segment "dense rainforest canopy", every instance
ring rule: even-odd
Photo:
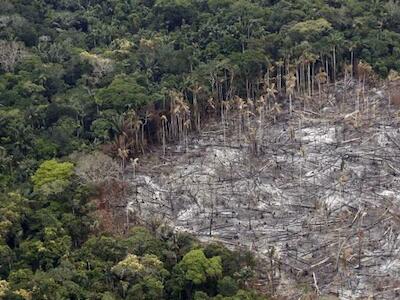
[[[100,230],[92,213],[96,209],[89,199],[99,191],[78,179],[74,164],[81,153],[99,149],[120,160],[123,169],[129,159],[145,152],[151,145],[179,139],[189,128],[199,130],[203,119],[216,111],[235,95],[249,99],[256,99],[265,94],[292,96],[295,85],[297,95],[313,95],[314,86],[346,76],[357,77],[366,70],[376,78],[385,79],[391,70],[400,71],[400,3],[396,0],[281,0],[32,0],[0,0],[0,298],[12,299],[171,299],[259,299],[251,292],[245,291],[253,260],[244,254],[236,255],[220,246],[203,246],[188,237],[165,232],[151,233],[143,229],[126,232],[124,237],[111,237]]]

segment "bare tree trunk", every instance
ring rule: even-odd
[[[311,74],[311,96],[315,95],[314,94],[314,80],[315,68],[315,64],[313,61],[312,65]]]
[[[209,226],[209,236],[212,236],[212,232],[214,217],[214,205],[212,202],[211,207],[210,221]]]
[[[251,96],[250,93],[250,86],[249,81],[246,77],[246,95],[248,100]]]
[[[330,80],[329,71],[329,66],[328,57],[326,57],[325,63],[327,78],[327,84],[329,85]]]
[[[308,96],[310,97],[312,96],[311,91],[311,66],[309,62],[307,66],[308,72],[307,71],[308,75]]]
[[[278,68],[277,72],[278,72],[277,76],[278,78],[277,77],[278,81],[278,89],[279,93],[281,93],[282,87],[282,65],[279,65]]]
[[[166,125],[166,121],[164,120],[162,120],[162,142],[163,154],[164,158],[166,154],[166,129],[167,131]]]
[[[333,80],[336,86],[336,47],[333,47]]]
[[[355,51],[351,50],[351,78],[353,81],[354,71],[354,52]]]

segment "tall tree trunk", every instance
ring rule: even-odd
[[[336,86],[336,48],[334,45],[333,50],[333,80]]]
[[[311,91],[311,64],[309,63],[307,64],[307,68],[308,72],[307,70],[308,82],[308,96],[310,97],[312,96]]]
[[[328,57],[326,57],[325,61],[325,65],[327,77],[327,84],[329,85],[330,80],[329,71],[329,66]]]
[[[351,78],[353,81],[354,71],[354,52],[355,51],[351,50]]]
[[[278,88],[278,92],[281,93],[282,87],[282,65],[278,65],[277,72]]]
[[[315,68],[315,64],[313,61],[311,71],[311,96],[315,95],[314,94],[314,80]]]

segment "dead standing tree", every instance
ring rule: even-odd
[[[286,80],[286,93],[288,94],[289,98],[289,115],[292,116],[293,107],[293,103],[292,99],[294,94],[294,92],[296,85],[296,76],[292,73],[291,73],[287,75]]]
[[[21,42],[0,40],[0,69],[4,70],[5,72],[9,72],[13,71],[16,65],[26,54],[25,48]]]

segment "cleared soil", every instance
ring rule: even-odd
[[[374,89],[364,95],[356,91],[356,83],[338,84],[335,93],[316,96],[316,101],[305,103],[296,99],[294,111],[290,116],[287,107],[266,109],[264,114],[258,113],[249,106],[247,115],[232,110],[224,116],[224,122],[216,121],[208,125],[199,133],[194,133],[185,140],[167,147],[166,156],[159,150],[141,158],[135,172],[129,174],[130,187],[127,211],[130,222],[159,220],[173,226],[180,231],[187,231],[206,241],[220,241],[230,247],[251,249],[261,258],[259,284],[270,292],[297,299],[306,287],[317,294],[334,295],[342,299],[349,299],[373,297],[377,299],[394,299],[400,297],[400,140],[398,108],[392,105],[382,89]]]

